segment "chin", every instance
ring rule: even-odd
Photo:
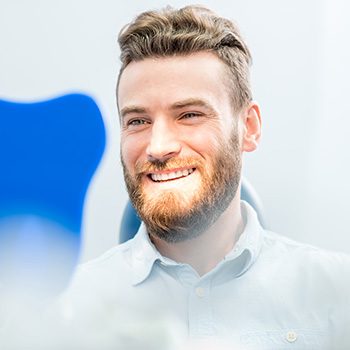
[[[169,190],[165,190],[158,193],[144,193],[143,211],[154,214],[151,216],[158,214],[161,216],[180,216],[184,215],[188,212],[193,208],[194,200],[193,196],[190,196],[180,191]]]

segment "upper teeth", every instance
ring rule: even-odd
[[[164,181],[182,177],[187,176],[193,172],[195,170],[193,169],[187,169],[183,170],[176,171],[169,173],[155,174],[151,174],[151,176],[152,180],[157,181]]]

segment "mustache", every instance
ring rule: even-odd
[[[158,171],[170,170],[173,169],[189,167],[196,168],[202,166],[203,161],[197,158],[191,157],[185,157],[187,158],[181,157],[183,158],[170,158],[166,160],[162,161],[158,160],[150,161],[137,162],[135,166],[136,174],[138,176]]]

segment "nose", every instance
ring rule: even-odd
[[[147,156],[149,161],[159,161],[163,162],[171,158],[176,156],[180,153],[181,149],[181,143],[178,136],[177,131],[175,126],[168,122],[161,120],[159,121],[154,121],[152,127],[150,139],[148,145],[146,149]]]

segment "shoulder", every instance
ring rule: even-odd
[[[131,242],[130,241],[114,247],[104,253],[100,256],[87,262],[78,265],[65,294],[68,292],[70,294],[75,292],[80,293],[83,291],[86,292],[104,293],[106,289],[107,284],[111,290],[118,288],[118,284],[131,284],[130,279],[132,267],[132,255]]]
[[[313,246],[313,245],[298,242],[276,233],[269,231],[264,231],[263,235],[261,252],[260,256],[261,260],[268,263],[269,267],[272,271],[276,270],[285,272],[285,274],[291,277],[295,276],[299,280],[303,280],[307,283],[311,282],[327,283],[329,287],[334,286],[343,287],[350,291],[350,281],[348,276],[350,275],[350,255],[344,253],[331,251]]]
[[[274,252],[283,254],[287,257],[292,256],[298,256],[302,259],[313,259],[318,260],[332,262],[350,263],[350,255],[344,253],[332,251],[325,249],[320,248],[310,244],[299,242],[277,233],[267,230],[263,230],[263,236],[262,249],[268,252]]]
[[[74,311],[83,314],[85,309],[89,313],[98,312],[95,310],[102,310],[107,301],[117,299],[124,293],[128,293],[128,286],[131,286],[131,260],[130,256],[132,253],[130,241],[112,248],[97,258],[96,258],[80,265],[76,269],[69,284],[63,293],[59,297],[57,303],[61,310],[69,310],[68,315]]]
[[[77,269],[77,273],[83,273],[104,270],[111,268],[115,269],[117,267],[121,264],[129,265],[131,260],[132,251],[131,246],[133,241],[131,240],[116,246],[110,249],[98,257],[86,262],[79,265]]]

